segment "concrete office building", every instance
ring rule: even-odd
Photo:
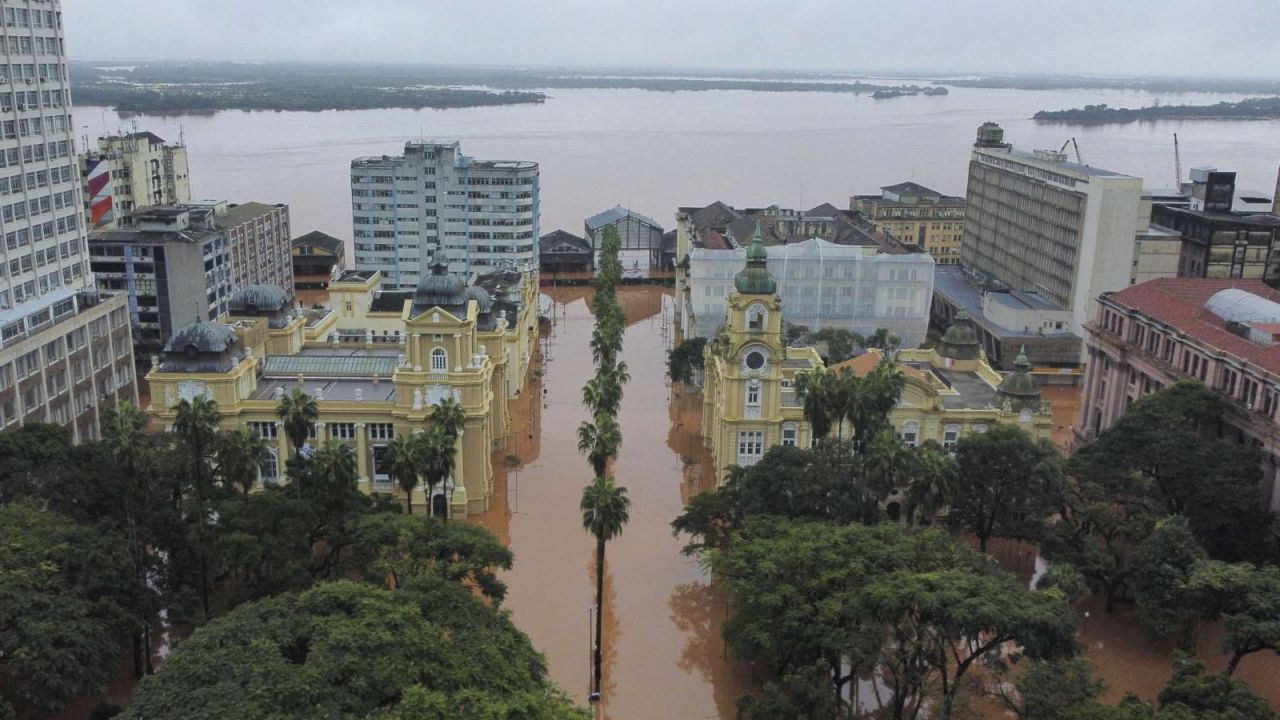
[[[118,226],[122,219],[138,208],[160,205],[171,205],[190,202],[191,196],[186,146],[182,143],[170,144],[152,132],[136,132],[99,138],[97,151],[87,151],[80,161],[88,201],[86,209],[89,226],[96,229]]]
[[[1277,481],[1280,453],[1276,443],[1280,414],[1280,293],[1257,279],[1163,278],[1102,295],[1094,320],[1086,326],[1088,358],[1080,415],[1075,428],[1076,439],[1085,443],[1116,424],[1133,401],[1182,380],[1197,380],[1211,387],[1227,400],[1221,435],[1256,448],[1263,458],[1265,502],[1274,510],[1280,510],[1280,485]]]
[[[926,253],[869,255],[857,246],[841,246],[816,238],[797,243],[766,247],[768,272],[777,280],[782,316],[788,323],[804,325],[814,330],[826,327],[840,327],[867,336],[884,327],[899,338],[902,347],[917,347],[926,340],[933,286],[934,260]],[[746,265],[747,249],[721,250],[694,248],[689,255],[688,270],[689,293],[683,329],[686,336],[714,336],[726,317],[727,298],[733,289],[734,277]]]
[[[7,59],[0,71],[0,234],[5,239],[0,248],[0,428],[39,422],[55,423],[69,427],[77,441],[98,437],[99,414],[120,399],[136,400],[132,347],[124,296],[96,293],[86,251],[81,183],[74,145],[68,80],[66,75],[61,9],[58,0],[3,3],[3,42]]]
[[[1280,218],[1270,212],[1270,204],[1252,193],[1237,193],[1235,173],[1202,167],[1190,169],[1190,184],[1185,184],[1185,201],[1179,197],[1167,202],[1154,202],[1150,211],[1151,222],[1171,230],[1182,239],[1179,276],[1190,277],[1262,279],[1274,283],[1280,279]]]
[[[93,232],[88,242],[99,289],[128,294],[135,340],[140,349],[158,351],[176,330],[196,322],[214,320],[228,311],[228,300],[238,289],[262,284],[293,288],[293,274],[287,206],[250,203],[239,205],[208,201],[199,203],[146,208],[130,215],[121,227]]]
[[[1067,160],[1064,154],[1051,151],[1022,152],[1004,143],[998,127],[985,125],[970,159],[961,261],[967,269],[981,276],[988,286],[1034,293],[1070,312],[1069,330],[1079,336],[1100,294],[1129,286],[1139,224],[1142,179]]]
[[[850,209],[864,214],[870,218],[878,231],[890,233],[901,242],[914,244],[928,252],[938,265],[951,265],[960,263],[960,246],[964,228],[965,198],[945,195],[913,182],[906,182],[882,187],[879,195],[855,195],[850,198]]]
[[[505,267],[523,270],[535,267],[538,261],[539,213],[539,169],[537,163],[524,161],[481,161],[462,155],[459,143],[406,142],[404,155],[356,158],[351,164],[354,247],[354,265],[357,270],[382,272],[386,288],[413,289],[430,270],[437,257],[446,263],[451,273],[465,275]]]

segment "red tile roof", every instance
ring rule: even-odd
[[[1240,289],[1274,302],[1280,302],[1280,293],[1260,280],[1183,278],[1163,278],[1145,282],[1111,294],[1111,299],[1119,305],[1139,311],[1209,346],[1280,375],[1280,345],[1266,346],[1254,343],[1227,330],[1225,320],[1205,308],[1205,303],[1217,292],[1228,289]]]
[[[706,229],[702,234],[701,238],[703,247],[707,249],[724,250],[732,249],[730,243],[717,231],[710,229]]]

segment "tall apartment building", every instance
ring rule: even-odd
[[[1067,160],[1064,154],[1051,151],[1022,152],[1003,143],[997,127],[984,126],[970,158],[961,260],[966,269],[978,273],[989,286],[1034,293],[1070,312],[1070,330],[1079,336],[1100,294],[1130,285],[1142,194],[1142,179]]]
[[[140,350],[158,351],[176,331],[195,322],[215,320],[229,310],[229,300],[239,289],[259,285],[293,288],[287,206],[256,203],[229,205],[224,202],[204,202],[177,206],[160,206],[142,209],[127,217],[121,227],[96,231],[90,236],[89,250],[99,289],[127,294],[135,341]]]
[[[60,4],[57,0],[6,0],[0,4],[3,16],[2,43],[7,55],[0,69],[0,234],[5,238],[0,248],[0,428],[40,421],[68,426],[77,441],[97,437],[100,412],[121,399],[137,400],[131,338],[124,297],[95,292],[86,249],[81,186],[74,143]]]
[[[462,155],[459,143],[410,142],[406,143],[404,155],[356,158],[351,164],[355,266],[357,270],[382,272],[387,288],[411,289],[427,274],[439,255],[451,273],[467,275],[499,267],[532,268],[538,262],[539,212],[539,168],[537,163],[524,161],[481,161]]]
[[[915,244],[930,254],[938,265],[958,264],[960,260],[960,246],[964,228],[965,198],[948,196],[913,182],[906,182],[882,187],[879,195],[855,195],[850,198],[850,209],[867,215],[881,232],[888,232],[902,242]]]
[[[86,210],[89,226],[95,229],[117,226],[122,219],[138,208],[160,205],[172,205],[189,202],[191,198],[186,146],[182,143],[170,144],[152,132],[135,132],[130,134],[114,135],[99,138],[97,151],[87,151],[81,159],[81,169],[89,201]]]

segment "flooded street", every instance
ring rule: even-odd
[[[631,496],[630,521],[620,537],[608,543],[605,582],[603,718],[733,718],[737,712],[733,701],[752,684],[749,668],[728,656],[719,632],[727,604],[695,560],[680,555],[681,540],[673,536],[669,525],[691,495],[715,484],[699,470],[703,454],[699,431],[700,397],[673,395],[665,376],[667,351],[673,334],[674,301],[669,291],[655,287],[620,287],[617,294],[628,319],[623,355],[631,375],[619,416],[624,441],[613,472]],[[499,456],[492,507],[479,521],[515,550],[515,568],[503,576],[511,588],[506,603],[518,625],[547,657],[554,680],[585,705],[589,679],[589,610],[594,594],[594,542],[582,528],[578,506],[582,488],[592,479],[588,463],[576,450],[576,428],[588,415],[580,401],[580,388],[593,371],[588,343],[594,323],[586,288],[557,288],[550,293],[554,300],[555,326],[544,332],[542,376],[536,372],[512,411],[513,438]]]

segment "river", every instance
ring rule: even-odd
[[[353,157],[399,153],[407,139],[461,140],[464,152],[477,158],[533,160],[541,164],[543,233],[559,228],[581,233],[583,218],[620,203],[672,227],[677,206],[704,205],[718,199],[740,206],[813,206],[825,201],[846,208],[849,194],[877,192],[878,187],[910,179],[951,195],[965,193],[968,153],[978,125],[991,119],[1006,128],[1006,139],[1022,149],[1059,148],[1074,135],[1086,163],[1143,177],[1149,187],[1169,187],[1174,181],[1173,133],[1178,132],[1184,169],[1204,164],[1237,171],[1240,187],[1273,192],[1280,159],[1280,121],[1162,121],[1088,127],[1039,124],[1029,119],[1036,110],[1070,108],[1097,103],[1129,108],[1160,102],[1202,104],[1243,98],[1237,94],[1198,93],[1177,95],[1115,90],[1022,90],[953,88],[950,95],[873,100],[869,95],[733,91],[551,90],[544,104],[441,110],[374,110],[307,112],[227,111],[206,115],[120,117],[110,109],[88,106],[73,111],[77,134],[94,137],[106,131],[150,130],[171,141],[183,136],[189,148],[193,195],[200,198],[289,203],[295,234],[315,229],[350,240],[349,162]]]

